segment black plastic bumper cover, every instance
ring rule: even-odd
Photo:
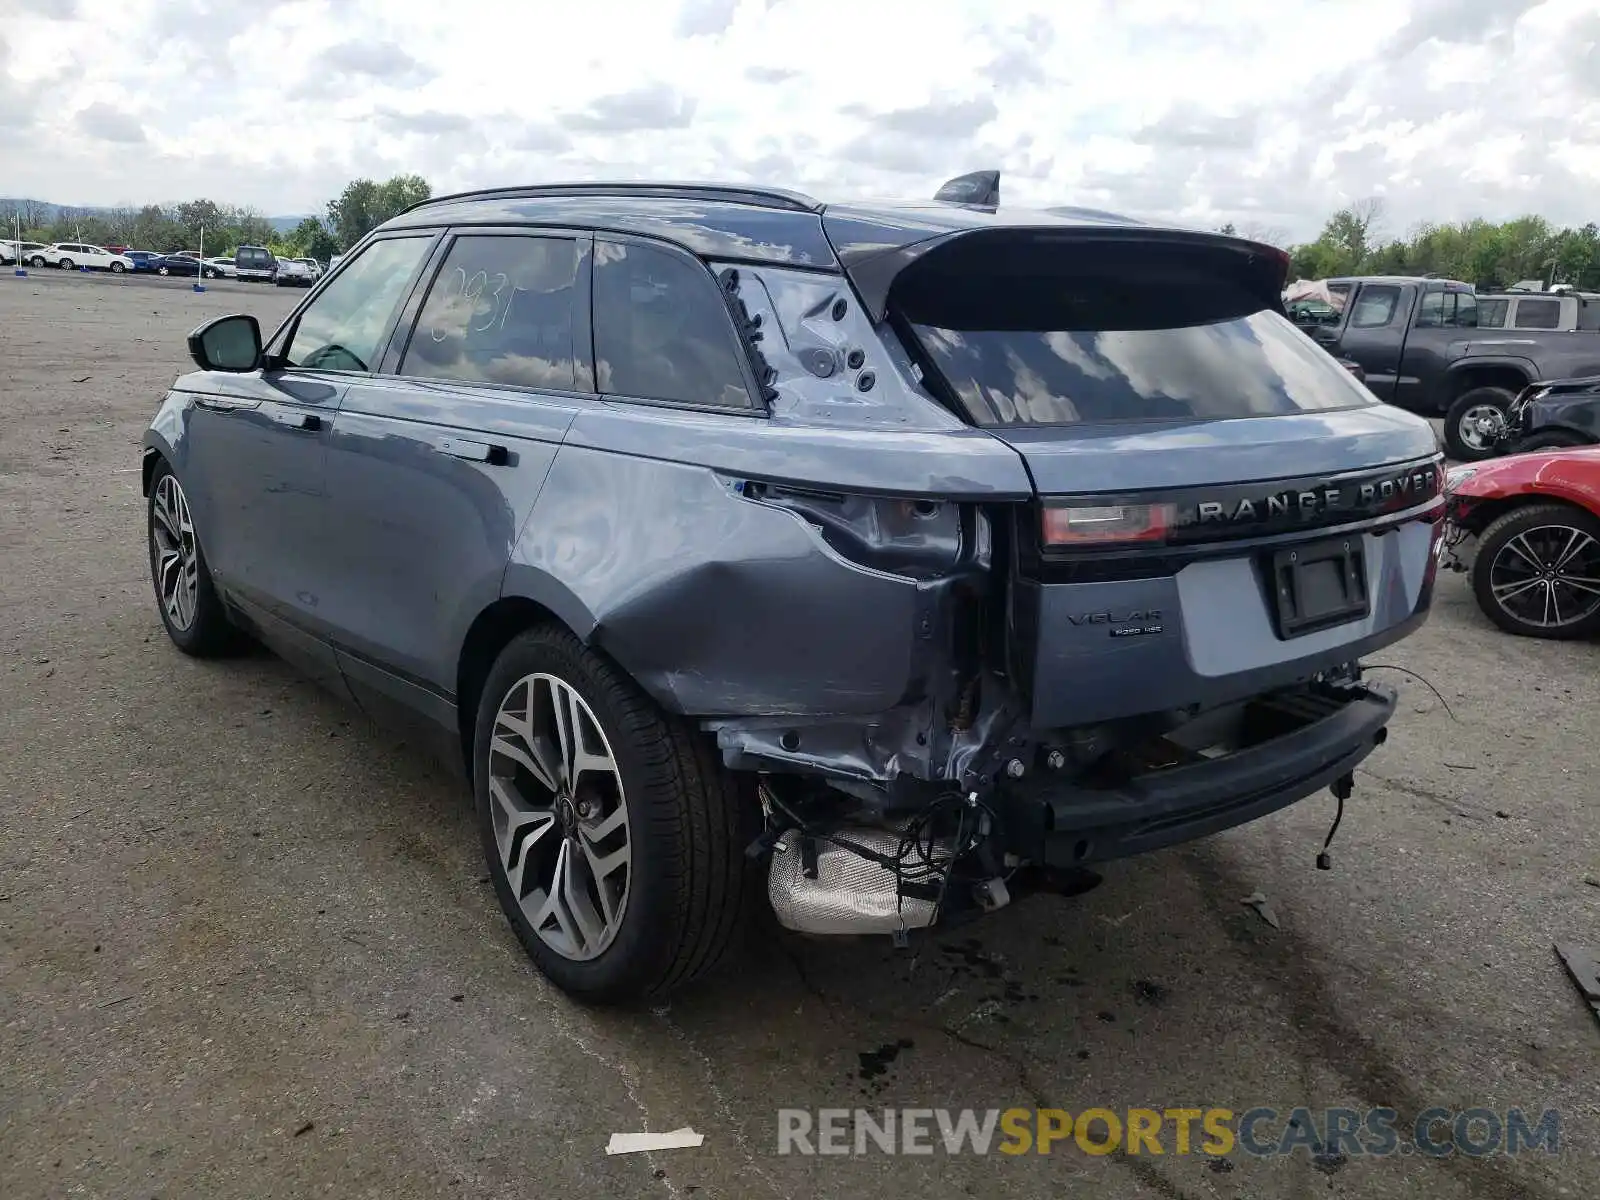
[[[1131,856],[1216,833],[1279,810],[1331,784],[1349,773],[1382,743],[1397,700],[1390,689],[1367,685],[1349,690],[1349,698],[1327,716],[1278,737],[1221,758],[1144,774],[1117,788],[1104,789],[1052,783],[1047,779],[1009,788],[1002,802],[1008,850],[1025,858],[1053,866],[1070,866]]]

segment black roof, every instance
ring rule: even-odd
[[[1088,208],[1012,209],[935,200],[823,202],[797,192],[742,184],[635,181],[549,184],[498,188],[443,196],[417,203],[384,225],[383,229],[483,226],[589,229],[662,238],[707,259],[786,266],[847,273],[873,319],[884,316],[890,285],[906,266],[934,249],[973,233],[994,245],[1064,230],[1089,238],[1137,236],[1142,239],[1209,243],[1244,252],[1282,275],[1289,258],[1282,250],[1222,234],[1153,226],[1113,213]]]
[[[561,183],[498,188],[440,196],[414,205],[386,224],[385,228],[475,224],[596,228],[665,238],[708,258],[772,263],[835,270],[876,254],[932,238],[983,228],[1141,226],[1139,221],[1094,209],[985,210],[933,200],[829,203],[792,191],[748,184],[629,182]]]

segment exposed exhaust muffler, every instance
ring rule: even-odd
[[[932,926],[937,909],[934,900],[900,895],[897,874],[890,868],[829,841],[815,839],[815,878],[808,876],[800,831],[790,829],[776,842],[771,855],[768,890],[770,903],[781,926],[798,932],[822,935],[894,934],[901,931]],[[840,832],[842,838],[893,861],[899,853],[902,839],[897,834],[881,830],[854,829]],[[944,847],[944,861],[948,863],[948,847]]]

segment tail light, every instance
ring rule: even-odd
[[[1046,506],[1042,513],[1042,540],[1045,547],[1138,545],[1164,542],[1176,519],[1175,507],[1169,503],[1102,506]]]

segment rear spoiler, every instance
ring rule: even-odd
[[[985,170],[965,174],[946,181],[934,195],[934,200],[966,207],[994,210],[999,207],[1000,189],[1000,172],[996,170]]]

